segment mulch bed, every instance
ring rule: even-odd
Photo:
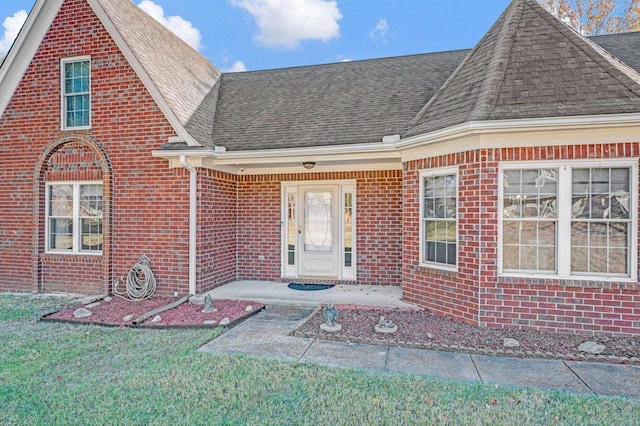
[[[152,316],[138,326],[158,328],[167,327],[217,327],[223,319],[228,318],[229,322],[227,326],[232,325],[264,309],[264,304],[247,301],[213,300],[213,305],[218,311],[207,313],[202,312],[204,305],[194,305],[188,302],[182,304],[172,309],[160,313],[161,321],[152,323]],[[101,325],[108,326],[134,326],[133,321],[141,315],[174,302],[179,298],[153,297],[143,301],[133,301],[119,297],[97,301],[98,306],[84,305],[93,314],[85,318],[75,318],[74,313],[81,305],[41,317],[45,321],[51,321]],[[128,321],[123,320],[128,316],[132,317]],[[248,305],[253,309],[247,310]]]
[[[627,364],[640,364],[640,337],[583,336],[575,334],[550,333],[531,330],[505,329],[492,329],[474,326],[424,310],[414,309],[397,309],[365,308],[342,305],[336,305],[339,315],[336,322],[342,325],[342,330],[337,333],[330,333],[320,330],[320,325],[325,321],[321,310],[295,330],[293,336],[384,345],[391,345],[412,348],[423,348],[481,354],[537,358],[547,358]],[[604,352],[600,356],[578,352],[578,345],[588,341],[596,342],[605,346]],[[398,331],[393,334],[379,334],[374,331],[382,315],[398,326]],[[514,348],[504,348],[504,338],[516,339],[521,346]]]

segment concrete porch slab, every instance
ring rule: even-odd
[[[248,300],[266,304],[275,304],[301,306],[318,306],[325,303],[344,304],[352,304],[364,306],[387,307],[414,307],[414,305],[402,301],[402,291],[400,287],[383,286],[337,285],[329,290],[311,291],[304,291],[288,289],[287,284],[267,281],[247,281],[232,282],[207,292],[213,299]]]

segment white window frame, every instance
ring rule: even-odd
[[[91,78],[91,56],[79,56],[77,57],[73,57],[61,59],[60,64],[61,64],[60,69],[61,98],[60,102],[61,108],[60,107],[61,117],[61,130],[82,130],[91,128],[92,115]],[[89,91],[69,94],[66,93],[65,86],[65,68],[66,64],[78,62],[84,62],[89,61]],[[67,96],[77,96],[80,95],[89,95],[89,123],[85,126],[68,126],[67,123],[67,101],[66,103]]]
[[[508,162],[499,163],[498,187],[498,276],[549,279],[571,279],[587,281],[632,282],[637,281],[638,233],[638,159],[612,159],[610,160],[585,160]],[[629,272],[628,276],[613,274],[599,274],[571,273],[571,262],[562,262],[559,258],[559,253],[567,253],[571,259],[571,230],[572,170],[584,168],[630,168],[631,172],[630,193],[630,232],[628,251],[627,267]],[[558,169],[558,206],[556,256],[556,274],[545,272],[537,273],[533,271],[520,272],[514,271],[504,271],[503,262],[504,186],[504,170],[522,170],[525,169]]]
[[[45,194],[45,253],[50,254],[84,255],[97,256],[102,255],[102,250],[81,250],[82,245],[81,243],[82,235],[80,209],[80,190],[81,186],[90,185],[101,185],[104,192],[104,185],[102,181],[57,181],[46,183]],[[51,246],[49,229],[50,225],[50,188],[53,186],[60,186],[63,185],[71,185],[73,188],[73,204],[72,227],[72,250],[62,250],[50,249]],[[104,214],[103,216],[103,227],[104,225]],[[103,243],[104,241],[104,232],[103,234]],[[104,197],[103,199],[103,207],[104,205]]]
[[[418,198],[419,206],[419,266],[424,267],[454,272],[458,272],[460,247],[459,212],[460,203],[459,198],[459,167],[447,167],[445,168],[427,169],[419,171],[419,194]],[[456,175],[456,216],[455,220],[456,228],[456,260],[455,265],[446,264],[437,262],[425,261],[425,232],[424,225],[425,221],[424,212],[424,193],[425,189],[424,182],[425,178],[436,176],[445,176],[448,175]]]

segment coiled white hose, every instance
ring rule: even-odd
[[[126,286],[126,293],[131,300],[138,301],[142,301],[152,296],[156,289],[156,282],[155,277],[150,268],[150,260],[144,253],[137,263],[131,268],[127,277]],[[119,278],[114,286],[114,294],[122,294],[122,292],[118,290],[118,285],[123,282]]]

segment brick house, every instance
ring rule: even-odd
[[[640,32],[585,39],[559,22],[533,0],[515,0],[474,49],[286,69],[224,74],[128,0],[38,0],[0,70],[0,291],[109,293],[116,278],[125,275],[143,252],[151,259],[160,295],[201,293],[234,280],[313,281],[402,286],[405,300],[472,324],[571,332],[640,335],[640,288],[638,284],[638,161],[640,149]]]

